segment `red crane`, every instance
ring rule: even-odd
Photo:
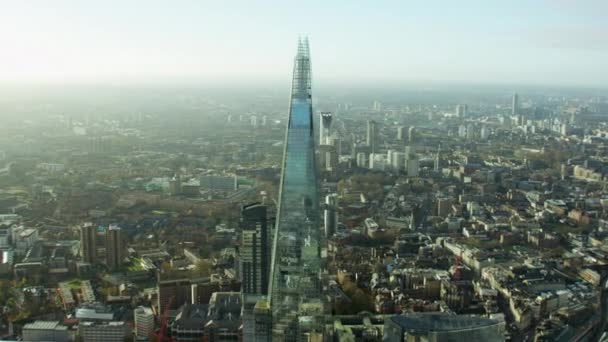
[[[460,255],[455,255],[454,258],[454,270],[453,279],[457,281],[461,280],[461,276],[462,258],[462,252],[461,250]]]
[[[158,331],[155,335],[157,342],[175,342],[172,338],[165,335],[165,331],[167,326],[168,316],[169,311],[171,306],[174,299],[173,295],[170,299],[163,310],[160,322],[160,326]]]

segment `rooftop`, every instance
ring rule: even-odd
[[[488,318],[456,315],[452,315],[437,313],[415,313],[413,314],[400,315],[391,317],[392,321],[407,330],[421,330],[439,332],[443,332],[455,330],[465,330],[479,328],[496,324],[500,322]]]

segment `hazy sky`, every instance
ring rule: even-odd
[[[288,79],[298,35],[305,34],[310,37],[314,78],[316,82],[393,82],[450,81],[607,86],[608,79],[608,0],[449,0],[441,1],[319,0],[297,1],[165,0],[89,0],[0,0],[0,81],[71,81],[118,82],[184,79],[203,82],[217,79],[232,80],[239,79],[269,81]]]

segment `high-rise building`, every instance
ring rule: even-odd
[[[418,159],[414,157],[415,158],[409,159],[407,161],[407,173],[408,177],[417,177],[419,173],[419,161]]]
[[[332,116],[333,116],[331,112],[321,112],[320,115],[320,133],[319,131],[320,140],[319,145],[329,145],[330,143],[331,128],[332,120]]]
[[[400,172],[404,170],[405,166],[406,154],[402,152],[393,152],[392,155],[391,166],[394,172]]]
[[[336,231],[338,220],[338,213],[337,209],[338,205],[338,194],[328,194],[325,199],[324,220],[324,226],[326,237],[331,237]]]
[[[489,128],[488,127],[484,125],[483,127],[482,125],[480,132],[480,136],[481,140],[485,140],[488,139],[490,132]]]
[[[88,222],[83,224],[80,231],[81,249],[81,256],[83,261],[87,262],[92,264],[96,262],[97,252],[96,245],[96,241],[97,229],[92,223]]]
[[[461,138],[465,138],[467,134],[467,127],[463,124],[461,124],[458,129],[458,136]]]
[[[399,126],[397,129],[397,140],[402,141],[404,140],[405,136],[405,127],[403,126]]]
[[[441,147],[439,144],[437,151],[434,161],[434,171],[437,172],[439,171],[440,163],[440,155]]]
[[[274,237],[269,297],[273,323],[273,335],[284,336],[300,319],[310,314],[300,309],[311,303],[322,303],[321,288],[321,276],[319,205],[317,187],[317,177],[315,165],[314,136],[313,128],[310,59],[308,39],[299,42],[295,59],[290,106],[282,168],[276,228]]]
[[[123,257],[123,245],[121,228],[115,225],[110,225],[106,230],[106,263],[109,269],[114,270],[118,268],[122,265]]]
[[[368,167],[367,155],[363,152],[359,152],[356,156],[356,163],[357,167],[365,168]]]
[[[416,130],[415,126],[410,126],[408,132],[408,138],[409,144],[411,144],[415,143],[415,140]]]
[[[467,109],[468,109],[466,104],[458,104],[456,108],[456,116],[463,118],[466,117],[467,113]]]
[[[376,100],[373,103],[372,107],[374,111],[381,111],[383,107],[382,103],[380,101]]]
[[[259,203],[243,206],[241,213],[241,224],[242,234],[239,261],[239,273],[242,284],[243,293],[248,294],[267,294],[270,261],[269,254],[268,229],[267,218],[267,207]]]
[[[512,113],[510,113],[514,116],[518,114],[519,110],[519,101],[518,94],[516,93],[514,93],[512,97]]]
[[[370,153],[376,153],[377,151],[377,125],[375,121],[373,120],[368,120],[367,123],[367,131],[366,142],[370,149]]]
[[[152,309],[148,307],[140,306],[134,310],[134,323],[135,335],[139,338],[147,338],[150,334],[154,332],[155,325],[154,316]]]
[[[265,299],[260,299],[255,305],[253,312],[254,328],[253,341],[258,342],[263,342],[270,341],[272,337],[272,321],[271,312],[268,301]]]

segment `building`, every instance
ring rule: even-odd
[[[102,322],[90,322],[81,322],[78,326],[78,334],[82,339],[83,341],[92,342],[123,342],[127,336],[131,334],[131,329],[128,324],[122,321]]]
[[[158,301],[157,306],[157,310],[162,311],[166,309],[174,310],[176,309],[185,303],[192,303],[192,286],[190,279],[186,278],[181,278],[179,279],[175,279],[159,280],[157,283]],[[169,308],[168,305],[171,301],[171,305]]]
[[[504,341],[505,323],[500,321],[482,317],[476,317],[460,315],[454,315],[432,312],[434,313],[410,313],[403,315],[393,316],[385,320],[384,333],[384,341],[407,342],[430,341],[437,342],[460,341],[475,342],[498,341]]]
[[[115,225],[110,225],[106,230],[106,264],[110,270],[115,270],[119,268],[122,264],[123,258],[123,249],[124,249],[122,237],[121,228]]]
[[[512,97],[512,110],[511,114],[514,116],[518,114],[519,112],[519,98],[517,93],[514,93]]]
[[[408,132],[408,141],[410,145],[415,144],[416,142],[416,130],[415,126],[410,126]]]
[[[373,120],[368,120],[367,123],[367,129],[366,142],[370,149],[370,153],[376,153],[378,152],[377,145],[377,139],[378,131],[376,122]]]
[[[330,194],[325,197],[324,220],[324,225],[325,233],[326,237],[330,237],[336,232],[338,221],[338,194]]]
[[[296,325],[301,306],[307,303],[318,303],[321,299],[321,284],[319,271],[321,268],[319,218],[319,209],[315,160],[314,129],[313,131],[310,57],[308,39],[298,43],[298,51],[295,58],[289,116],[283,160],[276,228],[273,243],[273,251],[269,297],[274,329],[284,331],[279,327]]]
[[[66,342],[71,340],[67,326],[62,325],[58,322],[52,321],[36,321],[24,325],[22,331],[22,336],[24,341],[47,341]]]
[[[14,261],[14,251],[10,248],[0,248],[0,274],[7,274],[11,272]]]
[[[97,252],[96,243],[97,229],[93,224],[89,222],[82,225],[80,229],[81,257],[83,261],[93,264],[96,262]]]
[[[15,246],[15,253],[19,255],[25,255],[28,250],[38,241],[38,230],[34,228],[26,228],[21,226],[15,229],[14,229],[11,235],[13,242]]]
[[[2,226],[4,227],[0,227],[0,248],[7,248],[11,245],[9,244],[10,238],[10,228],[7,226]]]
[[[320,140],[319,145],[330,145],[331,126],[332,120],[332,113],[330,112],[321,112],[320,115],[320,130],[319,134],[320,136]]]
[[[111,308],[101,303],[92,303],[83,305],[82,305],[75,310],[75,318],[81,322],[86,321],[109,322],[114,320],[114,314]]]
[[[267,294],[270,262],[269,248],[267,210],[266,206],[259,203],[255,203],[249,205],[243,206],[241,212],[241,224],[242,234],[239,261],[239,270],[243,293],[250,294]]]
[[[200,341],[204,340],[205,327],[204,327],[207,320],[208,309],[208,305],[190,304],[184,304],[179,309],[176,317],[170,326],[172,338],[178,341]]]
[[[134,311],[134,332],[137,338],[145,338],[147,339],[150,334],[154,332],[155,325],[154,316],[152,309],[148,307],[138,306]]]
[[[490,132],[490,130],[486,125],[482,126],[480,132],[480,136],[481,140],[487,140],[489,136]]]
[[[207,320],[205,324],[205,341],[238,341],[242,322],[241,318],[242,306],[241,294],[238,292],[217,292],[212,295],[210,300]]]
[[[357,167],[365,168],[368,167],[367,154],[364,152],[358,152],[356,156],[356,163]]]
[[[257,301],[253,310],[254,328],[253,341],[258,342],[264,342],[270,340],[272,336],[272,322],[271,313],[268,301],[265,299],[261,299]]]
[[[397,129],[397,140],[402,141],[406,140],[405,139],[405,126],[399,126]]]
[[[393,152],[392,155],[391,166],[393,171],[398,172],[402,172],[405,168],[405,166],[406,154],[401,152]]]
[[[406,164],[407,168],[407,176],[410,177],[418,177],[419,171],[419,160],[415,158],[411,159],[408,159]]]
[[[236,191],[238,186],[237,183],[237,179],[236,175],[229,175],[225,176],[217,175],[204,175],[200,177],[200,186],[202,189],[224,191]]]
[[[462,118],[466,117],[467,113],[467,105],[465,104],[458,104],[456,108],[456,116]]]

